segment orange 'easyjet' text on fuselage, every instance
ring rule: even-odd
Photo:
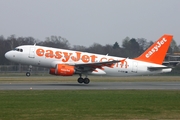
[[[69,62],[67,61],[71,60],[75,62],[77,62],[81,60],[82,62],[87,63],[92,62],[96,62],[97,57],[98,59],[97,55],[93,55],[83,54],[80,52],[74,52],[74,55],[72,52],[60,51],[47,50],[41,49],[43,48],[38,48],[36,51],[37,56],[42,57],[50,58],[61,59],[63,63],[64,62]],[[112,58],[109,58],[109,59],[105,57],[101,57],[99,62],[107,61],[111,61],[115,59]],[[127,62],[122,62],[121,63],[120,67],[122,68],[124,64],[125,63],[125,65],[126,63],[125,68],[127,68]],[[116,63],[116,65],[114,64],[110,67],[118,67],[118,63]]]

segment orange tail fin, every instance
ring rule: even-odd
[[[134,59],[137,60],[148,62],[159,64],[162,64],[163,62],[169,47],[173,37],[172,35],[168,35],[166,34],[164,35],[159,39],[151,46],[142,54],[138,57]]]

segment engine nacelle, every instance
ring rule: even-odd
[[[50,74],[55,75],[68,76],[72,76],[73,75],[75,71],[74,66],[71,66],[62,64],[58,64],[57,63],[56,68],[51,68],[49,72]]]

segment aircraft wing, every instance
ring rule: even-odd
[[[108,66],[109,67],[115,63],[122,62],[119,60],[114,60],[110,61],[100,62],[86,63],[81,63],[77,64],[79,63],[75,64],[75,66]]]
[[[77,63],[74,65],[76,70],[82,72],[86,72],[96,70],[94,69],[98,68],[103,70],[103,67],[108,67],[112,68],[115,63],[121,62],[121,60],[114,60],[110,61],[100,62],[86,63]]]
[[[102,67],[108,67],[112,68],[115,64],[116,63],[121,62],[123,63],[126,59],[126,58],[122,60],[117,60],[107,61],[99,62],[85,63],[66,63],[66,64],[71,66],[75,66],[75,69],[77,73],[90,72],[96,70],[96,68],[103,70],[105,69]],[[58,62],[60,61],[55,61],[52,63],[52,67],[53,65],[54,67],[58,64],[63,64]]]

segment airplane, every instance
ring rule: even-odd
[[[88,75],[96,75],[117,76],[115,77],[124,76],[128,76],[147,75],[161,73],[171,72],[172,68],[164,65],[162,65],[164,59],[169,47],[172,40],[173,36],[168,34],[165,34],[161,37],[151,46],[143,53],[140,56],[133,59],[119,57],[106,55],[96,54],[85,52],[69,50],[42,46],[34,45],[25,45],[19,46],[12,50],[5,53],[5,57],[9,60],[14,62],[23,64],[30,65],[30,69],[26,74],[26,76],[30,76],[31,72],[31,66],[36,66],[50,68],[49,73],[53,75],[64,76],[71,76],[75,74],[79,74],[79,78],[77,79],[78,83],[82,83],[87,84],[90,82]],[[86,75],[83,79],[82,75]]]

